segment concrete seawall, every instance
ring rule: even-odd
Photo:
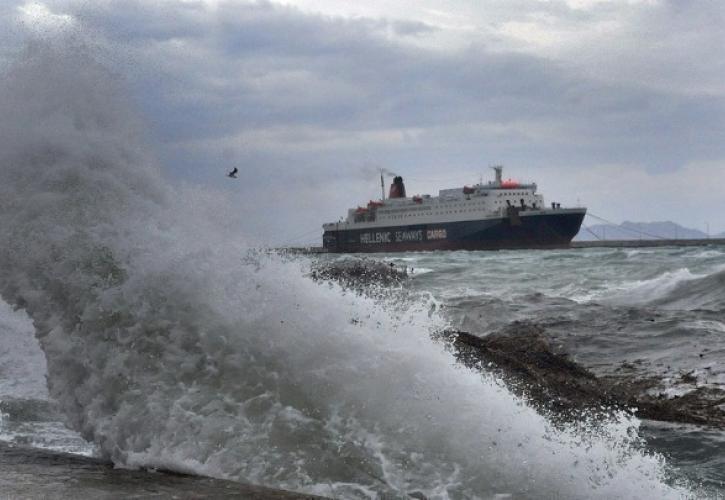
[[[159,471],[133,470],[118,468],[100,459],[32,448],[9,446],[0,442],[0,499],[29,499],[50,498],[64,500],[84,498],[103,499],[142,499],[155,498],[200,499],[294,500],[315,500],[323,497],[292,492],[206,477]]]

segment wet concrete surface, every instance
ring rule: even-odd
[[[0,499],[37,499],[41,498],[64,499],[123,499],[159,498],[182,499],[233,498],[255,500],[290,500],[317,499],[321,497],[290,492],[210,478],[161,471],[133,470],[114,468],[112,464],[96,458],[22,447],[14,447],[0,444]]]

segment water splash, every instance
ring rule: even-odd
[[[305,279],[302,264],[250,252],[245,240],[209,217],[209,195],[168,185],[140,137],[138,124],[114,75],[104,69],[83,44],[63,39],[35,45],[16,63],[0,91],[0,121],[0,232],[6,240],[0,249],[0,291],[7,302],[28,312],[47,358],[49,389],[74,427],[118,464],[167,467],[325,494],[358,497],[419,492],[432,497],[488,497],[501,492],[527,497],[680,497],[688,491],[666,484],[663,458],[646,454],[637,446],[636,422],[624,418],[603,426],[584,423],[580,429],[558,429],[491,378],[457,366],[447,351],[429,339],[429,332],[444,325],[424,301],[393,315],[385,304]]]

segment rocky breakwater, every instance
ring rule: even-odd
[[[669,397],[664,392],[661,377],[634,374],[624,366],[617,370],[617,375],[597,376],[562,352],[553,349],[542,327],[534,323],[516,321],[497,331],[481,337],[469,332],[449,330],[437,333],[435,337],[446,344],[460,363],[473,368],[493,370],[511,389],[554,418],[566,419],[585,411],[602,413],[602,409],[631,411],[639,418],[668,422],[696,424],[725,428],[725,391],[712,387],[698,387],[680,396]],[[686,379],[689,374],[681,374]]]

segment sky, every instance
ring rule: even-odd
[[[29,36],[48,36],[58,29],[75,29],[101,48],[148,126],[151,142],[168,178],[226,192],[240,215],[240,230],[270,245],[319,243],[322,223],[337,220],[347,209],[380,197],[379,169],[404,176],[408,194],[437,194],[438,190],[491,179],[491,165],[503,164],[505,177],[536,182],[547,201],[585,205],[592,214],[617,222],[670,220],[699,230],[725,231],[725,13],[725,2],[714,0],[416,0],[351,2],[336,0],[227,1],[223,0],[51,0],[41,1],[5,0],[0,8],[0,62],[11,60]],[[239,180],[228,179],[224,173],[237,165]]]

